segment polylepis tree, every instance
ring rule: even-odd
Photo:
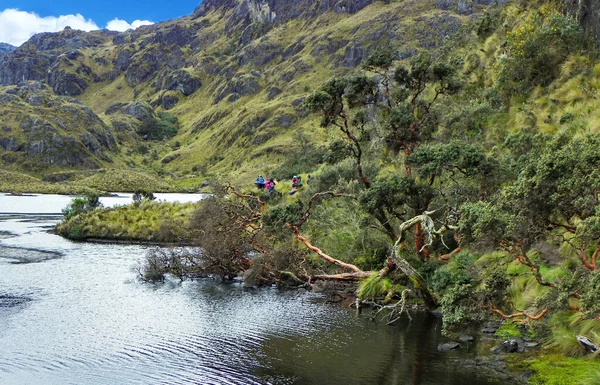
[[[306,106],[311,112],[320,114],[322,127],[336,127],[347,142],[347,149],[355,161],[356,171],[363,188],[359,198],[364,207],[377,221],[385,233],[395,242],[399,235],[394,226],[429,210],[434,199],[440,195],[435,184],[444,171],[453,172],[480,166],[475,162],[464,162],[453,166],[461,156],[461,146],[455,146],[459,153],[448,154],[447,159],[435,159],[439,162],[448,161],[448,166],[440,165],[434,172],[416,173],[412,168],[431,163],[439,151],[428,156],[422,152],[412,161],[414,152],[425,144],[434,143],[434,134],[438,123],[433,110],[436,103],[440,101],[441,96],[455,94],[460,88],[455,67],[447,63],[434,61],[428,54],[419,54],[412,58],[408,67],[398,66],[394,69],[394,55],[390,50],[380,49],[373,52],[364,62],[364,69],[375,76],[370,77],[364,75],[331,79],[306,99]],[[382,151],[391,155],[392,162],[403,163],[395,175],[365,175],[363,164],[366,156],[381,157],[373,152],[372,148],[381,148],[372,143],[384,143]],[[415,223],[415,250],[423,260],[430,257],[430,250],[421,223]]]

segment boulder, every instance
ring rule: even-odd
[[[148,103],[136,101],[128,104],[121,110],[123,114],[131,116],[135,118],[140,121],[149,118],[154,117],[154,111]]]
[[[13,152],[18,151],[19,147],[19,146],[14,138],[0,138],[0,145],[4,150]]]
[[[469,343],[474,341],[474,337],[469,335],[461,335],[459,338],[460,341],[465,343]]]
[[[458,349],[460,346],[459,342],[451,341],[450,342],[444,343],[439,344],[437,348],[438,351],[445,352],[452,350]]]
[[[200,79],[197,77],[184,70],[177,70],[175,71],[171,71],[165,72],[160,76],[155,85],[155,90],[176,90],[182,93],[183,95],[188,96],[192,94],[202,86]]]

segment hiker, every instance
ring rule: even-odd
[[[309,184],[313,181],[313,177],[309,174],[307,178],[307,179],[306,183]]]
[[[269,196],[271,196],[273,194],[275,187],[276,184],[273,178],[269,178],[266,184],[266,187],[268,191]]]
[[[294,175],[292,179],[292,187],[293,187],[297,188],[302,187],[302,181],[300,176],[298,176]]]
[[[256,180],[255,183],[256,187],[259,189],[264,189],[265,187],[265,181],[262,175],[259,175]]]
[[[296,194],[297,190],[297,187],[293,185],[292,186],[291,192],[290,190],[288,193],[289,195],[293,195]]]

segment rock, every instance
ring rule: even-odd
[[[245,47],[239,57],[239,65],[244,66],[250,64],[254,66],[262,66],[271,62],[282,55],[283,49],[281,46],[270,43],[261,43],[257,45],[250,45]]]
[[[40,106],[44,103],[45,99],[46,98],[42,95],[37,94],[33,94],[26,98],[27,103],[32,106]]]
[[[362,43],[354,43],[349,46],[346,49],[343,61],[343,67],[355,67],[362,62],[363,58],[365,54],[365,50],[363,48]]]
[[[14,152],[19,150],[19,146],[14,138],[0,138],[0,145],[4,150]]]
[[[529,383],[530,378],[537,374],[537,372],[530,370],[526,370],[520,377],[520,379],[525,383]]]
[[[448,10],[453,7],[455,0],[436,0],[435,6],[439,9]]]
[[[215,99],[215,103],[217,103],[223,99],[228,95],[237,93],[241,97],[258,93],[261,88],[257,78],[251,76],[243,75],[235,77],[230,81],[223,86],[218,93]]]
[[[43,152],[44,150],[44,145],[43,141],[37,140],[36,141],[32,141],[29,143],[29,147],[27,151],[27,155],[30,159],[31,158]]]
[[[87,82],[83,76],[77,73],[72,73],[52,68],[48,78],[48,83],[57,95],[72,96],[80,95],[88,86]],[[82,66],[82,73],[86,75],[91,75],[91,70],[86,66]]]
[[[111,115],[116,113],[120,111],[126,106],[127,106],[127,103],[115,103],[108,107],[105,112],[106,115]]]
[[[267,94],[268,100],[272,100],[277,96],[282,93],[282,90],[280,88],[276,87],[271,87],[268,91],[268,96]]]
[[[474,341],[474,337],[469,335],[461,335],[459,338],[460,341],[465,343],[472,342]]]
[[[301,107],[304,102],[306,99],[305,97],[301,97],[292,101],[292,106],[296,108]]]
[[[499,345],[500,349],[500,351],[507,353],[513,353],[518,351],[519,349],[519,345],[516,339],[505,340],[502,344]]]
[[[292,126],[296,121],[297,119],[295,115],[289,114],[284,114],[276,118],[276,121],[278,125],[284,128],[288,128]]]
[[[176,24],[167,27],[163,29],[156,32],[152,38],[152,42],[160,44],[164,46],[168,46],[175,45],[181,47],[188,45],[194,38],[195,34],[195,30]]]
[[[600,348],[593,343],[587,338],[583,336],[576,336],[576,338],[580,343],[587,351],[591,353],[595,353]]]
[[[471,3],[466,1],[467,0],[458,0],[457,7],[457,13],[467,15],[472,14],[473,12],[472,4]]]
[[[183,95],[188,96],[192,94],[202,86],[200,79],[197,77],[184,70],[178,70],[174,71],[169,71],[160,76],[155,85],[155,90],[176,90],[182,93]]]
[[[496,332],[497,328],[489,327],[484,327],[481,332],[485,334],[494,334]]]
[[[178,102],[179,104],[179,98],[173,95],[166,94],[164,95],[163,95],[161,99],[161,103],[164,109],[169,110],[173,108]]]
[[[236,93],[232,93],[234,94],[230,94],[228,98],[227,97],[228,102],[232,103],[240,99],[240,94]]]
[[[537,342],[525,342],[523,345],[523,347],[527,349],[531,349],[535,348],[539,346],[539,343]]]
[[[113,61],[114,68],[119,71],[124,71],[128,68],[131,63],[134,52],[133,51],[128,49],[120,50],[117,56]]]
[[[7,105],[13,103],[20,102],[20,98],[14,94],[4,93],[5,94],[0,94],[0,105]]]
[[[454,341],[449,341],[451,342],[443,343],[439,344],[437,348],[438,351],[445,352],[456,349],[460,347],[460,345],[459,343]]]
[[[133,56],[131,64],[128,67],[125,73],[125,77],[128,83],[133,86],[144,82],[154,75],[161,68],[162,60],[165,56],[165,52],[161,52],[158,48],[154,48]],[[173,58],[170,54],[168,58],[173,59]]]
[[[154,117],[154,111],[151,106],[147,102],[134,102],[127,104],[125,108],[122,109],[122,112],[126,115],[132,116],[140,121],[149,118]]]

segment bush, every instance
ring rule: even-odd
[[[522,26],[507,34],[507,41],[508,55],[501,59],[501,69],[498,80],[499,89],[506,100],[513,96],[527,94],[536,86],[547,86],[560,74],[560,65],[570,54],[575,53],[582,48],[583,36],[583,30],[577,21],[573,18],[556,13],[552,13],[545,18],[539,17],[529,21]]]
[[[79,214],[91,211],[102,206],[99,200],[100,196],[97,194],[90,193],[84,197],[80,197],[73,199],[71,203],[67,207],[62,210],[65,219],[69,219]]]
[[[177,129],[176,125],[172,123],[168,120],[161,120],[153,118],[147,118],[142,121],[141,124],[137,130],[138,135],[140,135],[143,139],[148,140],[164,140],[169,139],[173,137],[177,134]]]

